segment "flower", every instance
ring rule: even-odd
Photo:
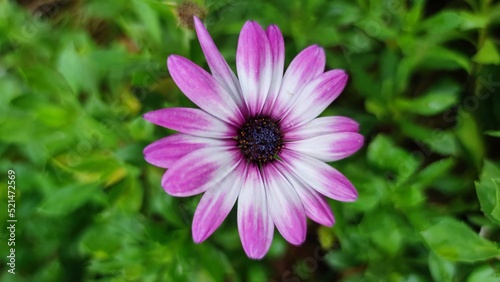
[[[334,217],[325,197],[347,202],[356,200],[358,195],[350,181],[338,171],[326,163],[344,158],[356,152],[363,144],[363,137],[358,133],[359,125],[351,119],[339,116],[317,117],[338,96],[346,85],[348,77],[344,70],[335,69],[324,72],[325,56],[323,49],[315,45],[308,47],[295,57],[284,74],[284,39],[278,27],[272,24],[264,31],[258,23],[251,21],[245,23],[239,36],[236,56],[237,78],[222,56],[201,21],[195,17],[195,30],[212,74],[182,56],[170,55],[167,61],[167,66],[174,81],[186,96],[200,108],[168,108],[146,113],[143,118],[153,123],[179,132],[150,144],[144,150],[145,159],[153,165],[167,169],[161,183],[166,192],[173,196],[184,197],[204,193],[195,212],[192,227],[192,235],[196,244],[204,241],[219,227],[238,200],[237,209],[238,228],[243,248],[250,258],[261,259],[271,246],[275,227],[290,244],[299,245],[306,239],[306,216],[320,224],[330,226],[334,224]]]

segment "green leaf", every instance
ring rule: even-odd
[[[461,29],[464,30],[477,29],[481,29],[486,27],[489,21],[489,19],[487,15],[471,13],[466,11],[461,11],[459,14],[462,20]]]
[[[486,134],[494,137],[499,137],[500,139],[500,130],[496,131],[494,131],[490,130],[490,131],[483,132]]]
[[[95,197],[104,197],[100,192],[99,185],[96,183],[86,184],[88,183],[78,183],[59,188],[54,192],[48,195],[48,196],[45,200],[40,207],[40,211],[51,214],[58,215],[66,215],[71,212],[80,207],[90,200]]]
[[[490,220],[495,223],[500,224],[500,168],[491,162],[486,160],[481,173],[479,182],[475,183],[476,188],[476,192],[480,203],[481,209]]]
[[[500,252],[494,243],[481,237],[473,231],[465,224],[451,218],[446,218],[421,233],[424,240],[433,252],[435,252],[438,256],[451,261],[473,262],[488,259],[500,255]]]
[[[421,20],[425,5],[425,1],[423,0],[417,0],[412,3],[411,8],[405,15],[404,20],[404,27],[402,27],[406,30],[414,30],[414,28],[418,26],[418,24]]]
[[[443,34],[457,29],[459,27],[463,20],[458,13],[451,11],[446,10],[426,20],[422,23],[420,27],[425,30],[429,33],[434,33],[443,36]]]
[[[437,114],[452,106],[457,103],[458,98],[457,96],[461,88],[457,83],[450,81],[445,81],[434,85],[434,86],[425,94],[414,99],[399,99],[395,102],[398,109],[408,112],[426,116],[429,116]]]
[[[402,223],[397,216],[392,215],[393,211],[386,209],[380,208],[369,213],[365,214],[362,221],[358,226],[359,229],[362,234],[366,234],[367,239],[371,241],[372,244],[376,245],[378,249],[382,250],[390,256],[394,256],[398,253],[402,246],[404,238],[404,233],[405,229],[403,228]]]
[[[435,179],[439,177],[445,175],[452,169],[455,164],[454,160],[451,158],[447,158],[449,159],[444,159],[436,161],[430,164],[420,171],[413,177],[408,180],[413,185],[420,186],[418,187],[426,188],[434,183]]]
[[[458,155],[458,147],[456,137],[454,133],[450,130],[433,129],[424,127],[416,124],[412,122],[402,120],[400,121],[401,129],[405,135],[415,139],[421,153],[427,156],[434,152],[444,155]]]
[[[466,281],[469,282],[498,282],[500,279],[500,274],[495,270],[493,265],[483,265],[483,266],[476,268],[469,276]]]
[[[158,16],[159,16],[157,12],[153,10],[151,6],[153,2],[136,1],[132,1],[135,11],[141,19],[141,20],[145,25],[145,31],[151,35],[151,39],[156,43],[160,42],[161,33],[161,29]]]
[[[461,68],[470,73],[471,67],[471,63],[469,58],[461,53],[441,46],[429,46],[421,63],[421,65],[429,68],[436,69],[434,68],[443,69],[456,69]]]
[[[472,58],[472,60],[478,63],[483,64],[493,64],[497,65],[500,64],[500,55],[494,44],[492,40],[488,39],[486,39],[483,45],[479,50]]]
[[[388,137],[383,135],[378,135],[370,144],[368,148],[368,160],[379,168],[389,170],[404,178],[410,176],[416,171],[422,161],[406,151],[396,146],[392,140]]]
[[[148,122],[143,118],[142,117],[138,117],[132,121],[128,124],[128,128],[131,136],[136,140],[148,140],[149,137],[153,135],[154,127],[152,123]]]
[[[141,208],[143,201],[143,196],[144,192],[140,184],[138,179],[134,176],[137,176],[132,174],[113,186],[109,194],[108,200],[124,211],[131,212],[137,212]]]
[[[1,124],[0,129],[0,141],[10,142],[15,143],[27,143],[33,141],[33,134],[35,127],[36,120],[31,113],[17,111],[13,111],[11,107],[11,109],[0,114],[0,120]]]
[[[500,221],[500,178],[495,178],[497,179],[492,179],[492,181],[495,187],[496,193],[496,202],[495,207],[491,213],[491,216],[497,220],[498,221]]]
[[[456,270],[455,264],[443,258],[442,258],[431,252],[428,259],[429,269],[434,280],[435,281],[452,281],[455,274]]]
[[[63,75],[73,91],[77,93],[82,90],[88,91],[92,93],[97,91],[97,82],[96,72],[88,58],[87,54],[77,51],[79,46],[75,46],[75,43],[71,42],[66,45],[64,50],[59,54],[57,69]],[[77,38],[87,44],[85,39]],[[89,46],[85,46],[81,49],[89,48]]]
[[[456,133],[457,139],[465,152],[465,156],[477,169],[479,171],[481,164],[486,153],[485,148],[483,137],[480,131],[478,122],[474,116],[471,113],[467,112],[462,108],[457,115],[461,118],[457,124]]]

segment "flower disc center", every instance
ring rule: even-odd
[[[247,120],[239,130],[239,133],[237,138],[238,142],[238,146],[244,156],[248,161],[260,164],[266,163],[275,159],[275,155],[283,148],[283,139],[279,123],[268,117],[264,116],[259,116]]]

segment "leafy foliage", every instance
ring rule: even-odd
[[[287,64],[304,46],[320,43],[327,53],[327,68],[344,68],[350,75],[349,86],[324,114],[349,116],[359,121],[367,145],[353,157],[331,164],[347,175],[359,190],[360,199],[353,203],[330,202],[336,216],[336,225],[330,229],[309,222],[309,234],[303,246],[290,246],[277,234],[269,253],[262,261],[250,261],[241,249],[234,211],[210,239],[199,245],[192,243],[190,225],[199,197],[173,199],[159,186],[163,171],[146,163],[141,154],[146,144],[172,133],[143,121],[141,114],[161,107],[192,106],[171,80],[165,65],[166,56],[179,53],[208,69],[193,30],[179,23],[178,11],[182,1],[137,0],[25,1],[0,1],[0,167],[4,176],[9,168],[17,172],[17,199],[16,276],[2,271],[1,281],[54,281],[499,281],[500,275],[499,249],[500,235],[500,37],[500,2],[485,0],[424,1],[380,0],[375,1],[279,0],[195,1],[214,40],[233,68],[238,33],[245,20],[254,19],[263,25],[278,24],[285,35]],[[8,254],[8,245],[1,243],[0,254]],[[0,212],[0,220],[6,223],[7,213]],[[2,204],[7,202],[7,193],[0,194]]]

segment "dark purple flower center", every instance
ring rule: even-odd
[[[239,130],[237,139],[238,141],[238,145],[243,155],[249,162],[253,162],[259,164],[263,164],[275,159],[275,157],[284,146],[283,143],[283,138],[280,127],[278,122],[266,116],[259,116],[248,119]]]

